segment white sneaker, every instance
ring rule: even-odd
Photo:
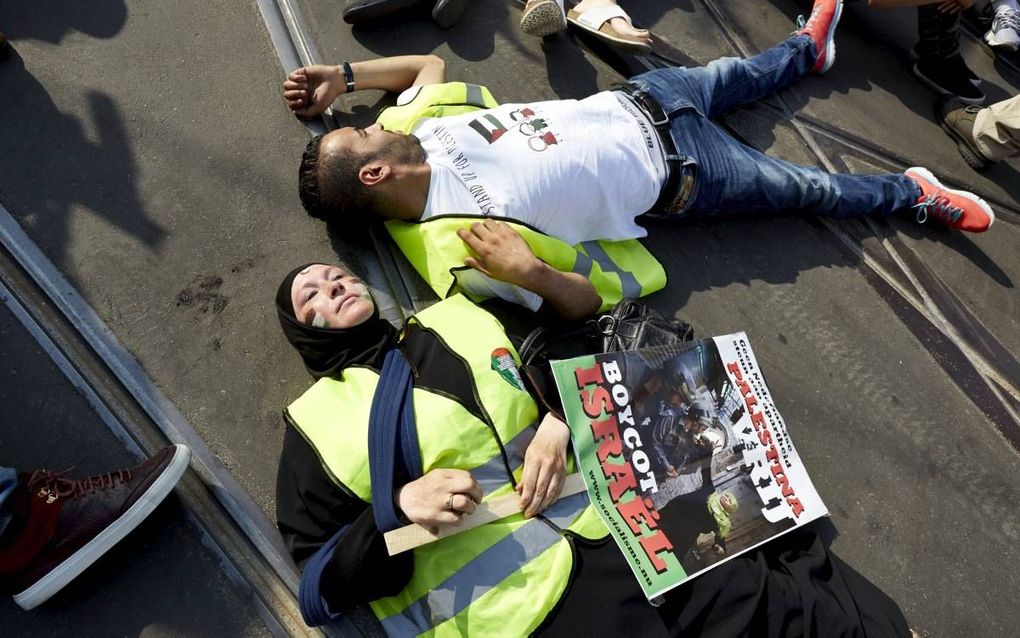
[[[991,47],[1004,49],[1010,51],[1016,51],[1020,45],[1020,12],[1008,6],[1002,6],[996,12],[992,21],[991,27],[984,36],[985,40]]]

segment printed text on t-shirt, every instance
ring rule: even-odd
[[[483,214],[490,215],[495,212],[495,206],[489,194],[484,186],[480,184],[469,184],[478,178],[472,169],[470,161],[463,152],[459,152],[456,141],[453,136],[443,124],[437,124],[432,128],[432,133],[445,150],[447,154],[451,156],[451,164],[458,173],[460,179],[465,185]]]

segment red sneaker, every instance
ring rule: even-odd
[[[826,73],[832,66],[835,60],[835,52],[834,35],[841,16],[843,5],[843,0],[815,0],[813,8],[809,18],[805,21],[802,15],[798,19],[799,30],[794,35],[807,35],[813,39],[816,47],[817,57],[816,62],[811,72],[818,75]]]
[[[914,167],[907,170],[905,174],[916,181],[922,193],[914,207],[918,211],[917,221],[922,224],[930,217],[947,226],[969,232],[984,232],[991,226],[995,218],[993,211],[984,200],[970,192],[946,188],[929,170],[919,167]]]
[[[20,533],[0,550],[0,574],[13,590],[15,602],[25,610],[32,609],[54,595],[142,522],[172,490],[188,466],[191,452],[185,445],[175,445],[163,449],[138,466],[80,480],[66,479],[61,474],[43,470],[19,475],[19,486],[11,497],[19,517]]]

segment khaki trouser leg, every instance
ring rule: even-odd
[[[999,161],[1013,155],[1020,154],[1020,94],[1012,98],[999,102],[981,110],[975,119],[974,138],[978,147],[985,156],[994,161]]]

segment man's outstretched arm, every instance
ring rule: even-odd
[[[374,89],[398,92],[411,87],[445,82],[445,61],[434,55],[397,56],[351,63],[356,90]],[[289,108],[301,117],[312,117],[325,111],[339,95],[345,92],[347,85],[342,66],[313,65],[300,68],[290,73],[283,84],[283,97]]]
[[[466,265],[493,279],[515,285],[539,295],[543,300],[543,308],[567,320],[580,319],[594,314],[603,302],[590,281],[580,274],[556,270],[536,256],[521,235],[507,224],[491,219],[487,219],[468,228],[458,229],[458,235],[477,257],[470,257],[465,260]]]

